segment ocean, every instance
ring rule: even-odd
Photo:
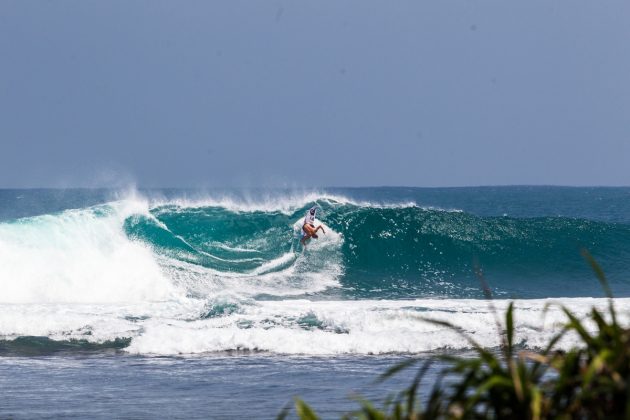
[[[382,371],[406,358],[470,350],[469,343],[454,332],[425,320],[445,320],[457,325],[489,349],[499,344],[492,306],[500,312],[514,299],[517,341],[524,348],[537,349],[560,328],[564,319],[557,302],[584,316],[592,306],[606,306],[603,290],[579,252],[586,248],[605,270],[623,319],[627,323],[630,298],[630,188],[517,186],[509,187],[423,188],[360,188],[212,190],[158,189],[48,189],[0,190],[0,417],[27,418],[56,417],[101,418],[274,418],[293,396],[301,396],[325,418],[336,418],[358,406],[352,396],[380,398],[409,384],[414,372],[406,372],[380,385],[373,382]],[[311,206],[319,206],[317,217],[326,230],[303,249],[299,243],[302,219]],[[480,271],[493,293],[493,306],[486,300],[476,271]],[[558,346],[569,348],[577,341],[569,335]],[[441,368],[438,362],[429,373],[435,375]]]

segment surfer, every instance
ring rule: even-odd
[[[306,245],[306,241],[311,238],[318,238],[317,231],[321,229],[324,234],[325,231],[322,225],[315,227],[315,218],[317,209],[316,205],[307,211],[304,221],[302,229],[303,231],[303,235],[300,242],[305,248]]]

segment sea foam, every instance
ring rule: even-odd
[[[171,282],[164,276],[148,245],[128,239],[122,228],[123,221],[129,214],[148,211],[140,202],[125,201],[91,208],[65,211],[61,213],[24,218],[0,224],[0,302],[9,303],[96,302],[117,302],[159,300],[170,298],[176,291]]]

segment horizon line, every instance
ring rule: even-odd
[[[66,187],[50,186],[16,187],[0,186],[0,190],[122,190],[131,188],[137,190],[153,190],[151,189],[164,190],[174,189],[183,190],[212,190],[223,189],[246,190],[287,190],[348,189],[372,189],[376,188],[407,189],[453,189],[476,188],[582,188],[630,188],[630,185],[573,185],[551,184],[485,184],[481,185],[428,186],[390,185],[354,186],[306,186],[302,187],[274,186],[269,187],[259,186],[185,186],[139,186],[135,185],[121,186],[70,186]]]

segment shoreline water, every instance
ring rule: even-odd
[[[0,416],[16,418],[78,417],[83,418],[207,418],[225,419],[240,418],[275,418],[285,405],[291,403],[294,396],[304,398],[315,405],[323,418],[338,418],[344,413],[355,409],[359,406],[351,397],[359,395],[379,401],[388,394],[399,390],[408,385],[413,374],[410,370],[380,385],[374,384],[375,379],[388,368],[404,359],[400,357],[338,357],[334,358],[286,357],[263,355],[242,355],[182,358],[172,357],[153,357],[101,354],[86,356],[65,356],[3,358],[0,362],[0,385],[3,397],[0,401]],[[440,366],[435,366],[433,375],[437,375]]]

